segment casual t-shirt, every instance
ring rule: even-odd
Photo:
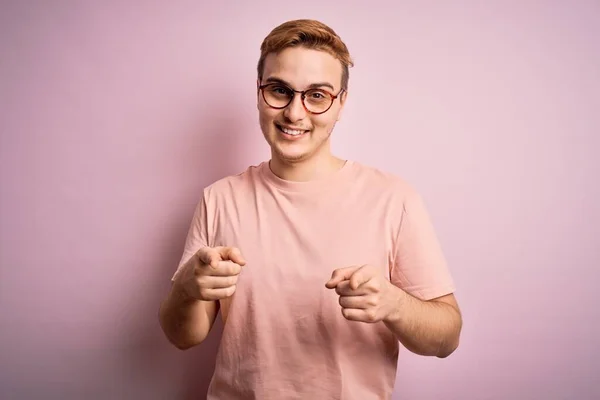
[[[344,318],[336,291],[325,287],[334,269],[368,264],[377,267],[388,280],[419,299],[428,300],[454,292],[455,287],[433,227],[421,196],[403,179],[357,162],[347,161],[342,169],[323,179],[306,182],[285,181],[276,176],[266,162],[250,167],[242,173],[224,178],[205,188],[195,212],[179,268],[201,247],[234,246],[239,248],[247,262],[239,277],[235,295],[220,302],[224,328],[207,399],[319,399],[351,399],[362,400],[391,398],[396,375],[399,341],[384,324],[350,321]]]

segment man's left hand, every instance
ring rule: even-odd
[[[374,323],[387,320],[397,309],[400,303],[402,291],[386,279],[381,272],[381,270],[369,265],[364,265],[338,269],[334,271],[331,278],[326,284],[327,288],[334,289],[339,296],[339,303],[342,307],[342,313],[345,318],[352,321],[360,321],[370,323]]]

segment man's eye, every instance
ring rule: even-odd
[[[289,90],[287,88],[283,87],[274,87],[270,90],[273,92],[277,94],[282,94],[280,95],[288,94],[289,92]]]

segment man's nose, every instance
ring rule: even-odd
[[[302,102],[302,99],[300,95],[295,95],[290,104],[288,105],[284,111],[284,116],[292,122],[295,122],[303,119],[306,117],[307,113]]]

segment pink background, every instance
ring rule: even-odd
[[[395,399],[599,399],[600,384],[592,382],[600,369],[599,245],[600,207],[599,202],[600,6],[597,1],[352,2],[340,1],[265,2],[219,5],[215,2],[146,2],[4,1],[0,10],[0,338],[0,399],[202,399],[212,371],[220,326],[201,347],[183,353],[169,345],[158,327],[157,310],[178,261],[193,208],[204,185],[266,159],[270,154],[258,128],[255,83],[260,42],[272,27],[290,18],[318,18],[334,27],[348,44],[357,66],[351,70],[349,101],[344,118],[335,131],[333,146],[336,153],[404,176],[424,194],[454,275],[465,322],[461,348],[444,361],[401,352]]]

